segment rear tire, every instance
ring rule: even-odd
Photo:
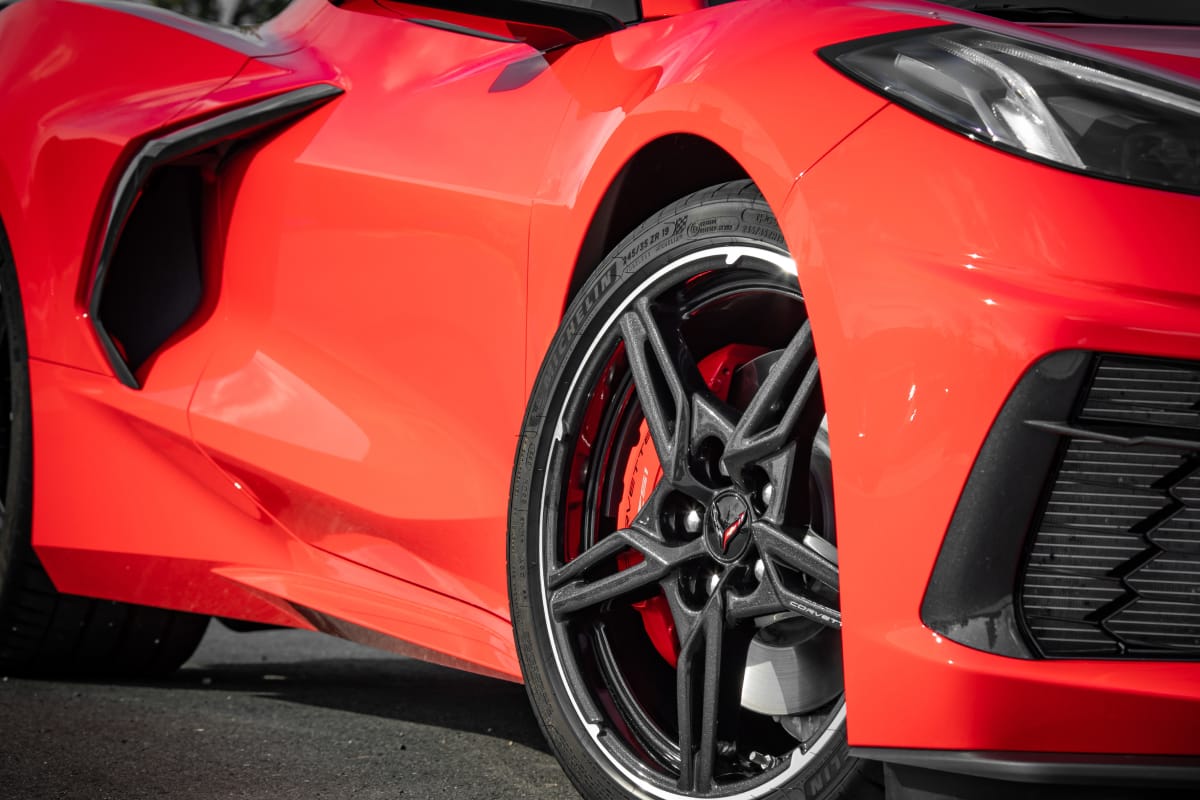
[[[175,670],[193,653],[208,625],[206,616],[58,593],[34,552],[30,540],[32,512],[32,429],[27,351],[22,306],[13,258],[4,230],[0,227],[0,492],[0,669],[4,674],[41,675],[102,675],[122,677],[162,676]]]

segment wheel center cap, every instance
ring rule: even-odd
[[[740,559],[747,551],[751,542],[750,527],[752,516],[750,504],[743,495],[735,490],[726,490],[716,496],[708,510],[705,527],[705,541],[707,549],[713,558],[723,563],[732,563]]]

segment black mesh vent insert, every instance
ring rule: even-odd
[[[1080,420],[1113,421],[1140,425],[1173,427],[1200,431],[1200,363],[1159,361],[1129,358],[1106,357],[1100,362],[1089,390],[1085,405],[1080,415]]]
[[[1055,657],[1200,658],[1200,363],[1103,355],[1074,418],[1065,428],[1060,459],[1041,515],[1033,529],[1032,544],[1020,586],[1020,602],[1026,627],[1044,655]]]

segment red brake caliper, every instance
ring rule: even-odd
[[[647,423],[643,421],[639,430],[639,438],[630,455],[623,478],[624,491],[616,522],[618,529],[629,527],[662,477],[662,467],[650,436]],[[646,631],[657,652],[674,668],[677,663],[679,645],[674,623],[665,595],[660,591],[657,595],[631,604],[640,614]],[[698,366],[700,374],[715,396],[723,400],[728,400],[733,374],[736,368],[763,354],[766,349],[747,345],[733,344],[716,351],[701,360]],[[641,562],[643,558],[637,551],[624,551],[618,557],[619,569],[627,569]]]

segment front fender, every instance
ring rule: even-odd
[[[825,9],[818,3],[777,4],[749,0],[635,26],[588,44],[591,58],[563,59],[551,68],[574,96],[549,162],[533,211],[530,248],[528,378],[533,378],[561,318],[572,272],[562,266],[575,263],[602,199],[623,167],[643,148],[666,135],[687,133],[709,140],[738,162],[774,209],[782,208],[798,176],[887,103],[841,76],[815,54],[820,47],[854,38],[925,24],[921,19],[852,6]]]

